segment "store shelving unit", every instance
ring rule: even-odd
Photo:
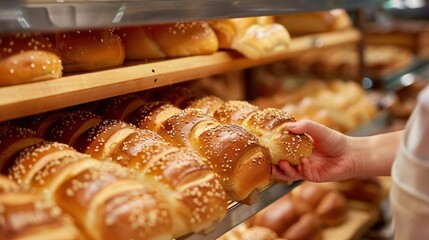
[[[123,94],[150,89],[231,71],[238,70],[278,61],[314,48],[357,42],[362,38],[360,32],[355,29],[294,38],[287,51],[255,60],[248,59],[235,52],[229,51],[221,51],[211,55],[152,61],[128,62],[119,67],[65,76],[59,79],[5,87],[0,87],[0,122],[33,114],[61,108]],[[376,0],[319,0],[316,5],[314,0],[293,1],[289,0],[203,0],[199,1],[187,0],[131,0],[125,1],[107,0],[4,0],[0,2],[0,32],[36,31],[47,32],[92,28],[111,27],[222,18],[285,14],[283,13],[341,8],[355,10],[374,6],[380,2]],[[180,239],[214,239],[232,228],[289,192],[302,182],[298,181],[291,184],[274,184],[260,191],[258,201],[250,205],[231,203],[226,217],[208,231],[187,236]]]
[[[302,0],[298,1],[286,0],[267,0],[263,1],[257,0],[202,0],[198,1],[188,0],[129,0],[125,1],[113,0],[2,0],[0,4],[1,9],[0,20],[0,31],[5,32],[24,30],[37,31],[49,31],[56,30],[93,28],[129,25],[149,24],[182,21],[188,21],[206,19],[240,17],[284,14],[289,12],[306,11],[340,8],[352,9],[367,8],[378,4],[381,0],[362,0],[358,1],[348,0],[319,0],[316,5],[313,0]]]
[[[289,49],[285,52],[253,60],[246,58],[234,52],[223,51],[210,55],[196,56],[151,62],[130,62],[121,67],[67,76],[58,79],[0,88],[0,121],[6,120],[42,112],[127,93],[149,89],[222,73],[274,62],[313,48],[353,42],[357,42],[360,38],[360,32],[354,29],[344,30],[344,31],[300,37],[292,40]],[[22,94],[23,92],[32,94]]]

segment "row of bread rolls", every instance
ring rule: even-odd
[[[317,76],[328,77],[357,78],[360,71],[360,60],[358,48],[354,45],[346,45],[342,46],[331,47],[307,52],[283,62],[290,73],[299,74],[313,74]],[[364,57],[365,75],[375,78],[379,78],[394,71],[399,70],[409,65],[412,61],[412,52],[405,49],[390,45],[372,45],[368,44],[363,51]]]
[[[165,224],[157,228],[166,229],[166,236],[179,236],[185,233],[199,231],[222,218],[226,212],[226,200],[225,189],[230,200],[242,200],[248,196],[256,189],[266,186],[269,182],[271,157],[267,149],[259,144],[258,138],[244,128],[230,124],[223,124],[201,110],[189,108],[182,110],[167,102],[155,101],[144,101],[148,96],[144,94],[131,94],[104,100],[72,108],[40,114],[4,123],[0,143],[0,162],[4,172],[21,184],[26,184],[45,192],[51,192],[59,205],[76,220],[78,225],[86,235],[94,239],[107,238],[106,231],[91,227],[94,222],[86,222],[86,215],[91,214],[89,206],[90,199],[82,206],[71,200],[56,199],[56,190],[62,180],[56,178],[56,172],[63,168],[65,172],[74,171],[72,166],[78,163],[88,167],[76,170],[76,174],[86,171],[109,178],[110,172],[94,172],[96,167],[101,171],[104,167],[96,161],[109,159],[117,164],[108,164],[107,169],[125,167],[132,172],[133,181],[146,184],[159,190],[163,201],[170,206],[164,219],[170,219],[166,227],[166,221],[160,221]],[[68,179],[67,185],[72,181],[60,196],[74,197],[75,193],[70,190],[76,188],[85,194],[85,189],[72,185],[82,181],[80,174],[77,179]],[[266,118],[267,124],[276,120],[269,110],[258,114],[258,119]],[[155,234],[152,228],[128,232],[132,235],[144,230],[149,232],[142,234]],[[37,134],[48,140],[69,144],[65,145],[44,142]],[[52,189],[45,190],[48,179],[54,184]],[[119,234],[114,228],[107,234],[115,237]],[[138,127],[116,120],[111,119],[119,119],[134,123]],[[103,181],[104,177],[84,180]],[[78,153],[67,145],[91,156]],[[308,138],[309,149],[303,151],[310,151],[312,143]],[[277,124],[294,120],[287,118]],[[172,95],[166,94],[161,97],[167,99]],[[122,178],[116,175],[115,169],[113,178]],[[193,97],[184,95],[180,99]],[[72,211],[75,207],[79,207],[79,211]],[[18,155],[15,161],[10,160]],[[91,112],[97,112],[101,117]],[[8,125],[26,128],[16,128]]]
[[[215,20],[208,22],[203,21],[174,23],[149,26],[126,27],[119,29],[82,30],[65,32],[59,32],[45,35],[30,33],[7,34],[0,37],[0,72],[4,77],[0,82],[0,86],[10,85],[52,79],[61,77],[63,72],[73,72],[94,70],[122,65],[125,60],[140,60],[168,58],[210,54],[222,49],[235,49],[247,57],[254,59],[286,49],[290,39],[288,32],[283,26],[274,22],[274,17],[254,17],[248,18]]]
[[[69,72],[86,71],[122,65],[125,60],[140,60],[170,58],[197,55],[211,54],[221,49],[234,49],[249,58],[256,59],[283,51],[287,49],[290,41],[289,28],[296,34],[309,34],[342,29],[351,26],[346,11],[337,9],[330,11],[326,11],[303,14],[290,14],[282,16],[271,16],[221,19],[206,21],[184,22],[162,24],[147,26],[124,27],[119,29],[82,30],[52,33],[44,36],[40,34],[26,33],[10,34],[1,36],[0,47],[0,72],[4,77],[0,82],[0,86],[17,84],[58,78],[62,76],[62,72]]]
[[[294,165],[299,165],[300,158],[311,156],[313,145],[311,138],[305,134],[293,134],[287,130],[287,124],[296,120],[293,116],[283,111],[273,108],[260,109],[246,101],[230,100],[226,101],[218,97],[199,92],[187,87],[178,86],[167,87],[157,91],[143,93],[144,97],[170,103],[177,109],[181,108],[183,112],[194,112],[205,115],[221,124],[239,126],[254,135],[260,144],[268,150],[271,158],[271,163],[275,165],[281,160],[285,160]]]
[[[73,218],[76,225],[84,235],[86,239],[171,239],[173,235],[173,219],[167,201],[168,197],[149,184],[140,182],[127,170],[114,163],[100,161],[78,152],[69,146],[61,143],[45,141],[30,129],[7,126],[3,126],[0,135],[0,152],[3,167],[1,171],[20,184],[42,194],[49,200],[54,202],[64,212]],[[45,204],[33,196],[34,202],[22,206],[28,210],[20,216],[6,216],[25,225],[15,226],[16,222],[2,221],[0,232],[9,235],[12,229],[18,237],[28,231],[32,231],[32,224],[40,224],[41,230],[47,226],[41,226],[49,221],[53,224],[46,230],[46,237],[55,234],[55,239],[79,239],[79,235],[73,233],[70,229],[57,232],[54,223],[58,226],[61,221],[59,209]],[[15,199],[17,211],[21,209],[18,203],[26,204],[26,195]],[[13,208],[10,201],[4,203]]]
[[[312,80],[305,83],[300,87],[290,92],[280,91],[269,97],[259,97],[252,102],[262,108],[271,107],[279,108],[293,115],[298,119],[310,119],[316,121],[336,130],[343,132],[347,132],[368,121],[374,118],[377,112],[377,108],[374,102],[366,95],[364,90],[356,83],[352,81],[348,81],[334,80],[329,82],[318,80]]]

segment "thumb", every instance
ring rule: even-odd
[[[290,132],[297,134],[302,134],[306,133],[312,137],[314,141],[318,142],[323,140],[335,131],[325,126],[313,121],[309,120],[300,120],[302,121],[288,123],[287,128]]]

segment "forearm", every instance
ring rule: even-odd
[[[401,138],[403,134],[403,130],[384,134],[367,137],[351,138],[349,139],[352,158],[355,164],[356,175],[361,177],[374,176],[385,176],[390,175],[391,167],[398,149]]]

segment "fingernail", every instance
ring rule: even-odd
[[[287,126],[289,128],[296,128],[297,126],[298,125],[294,122],[290,122],[292,123],[288,123]]]

